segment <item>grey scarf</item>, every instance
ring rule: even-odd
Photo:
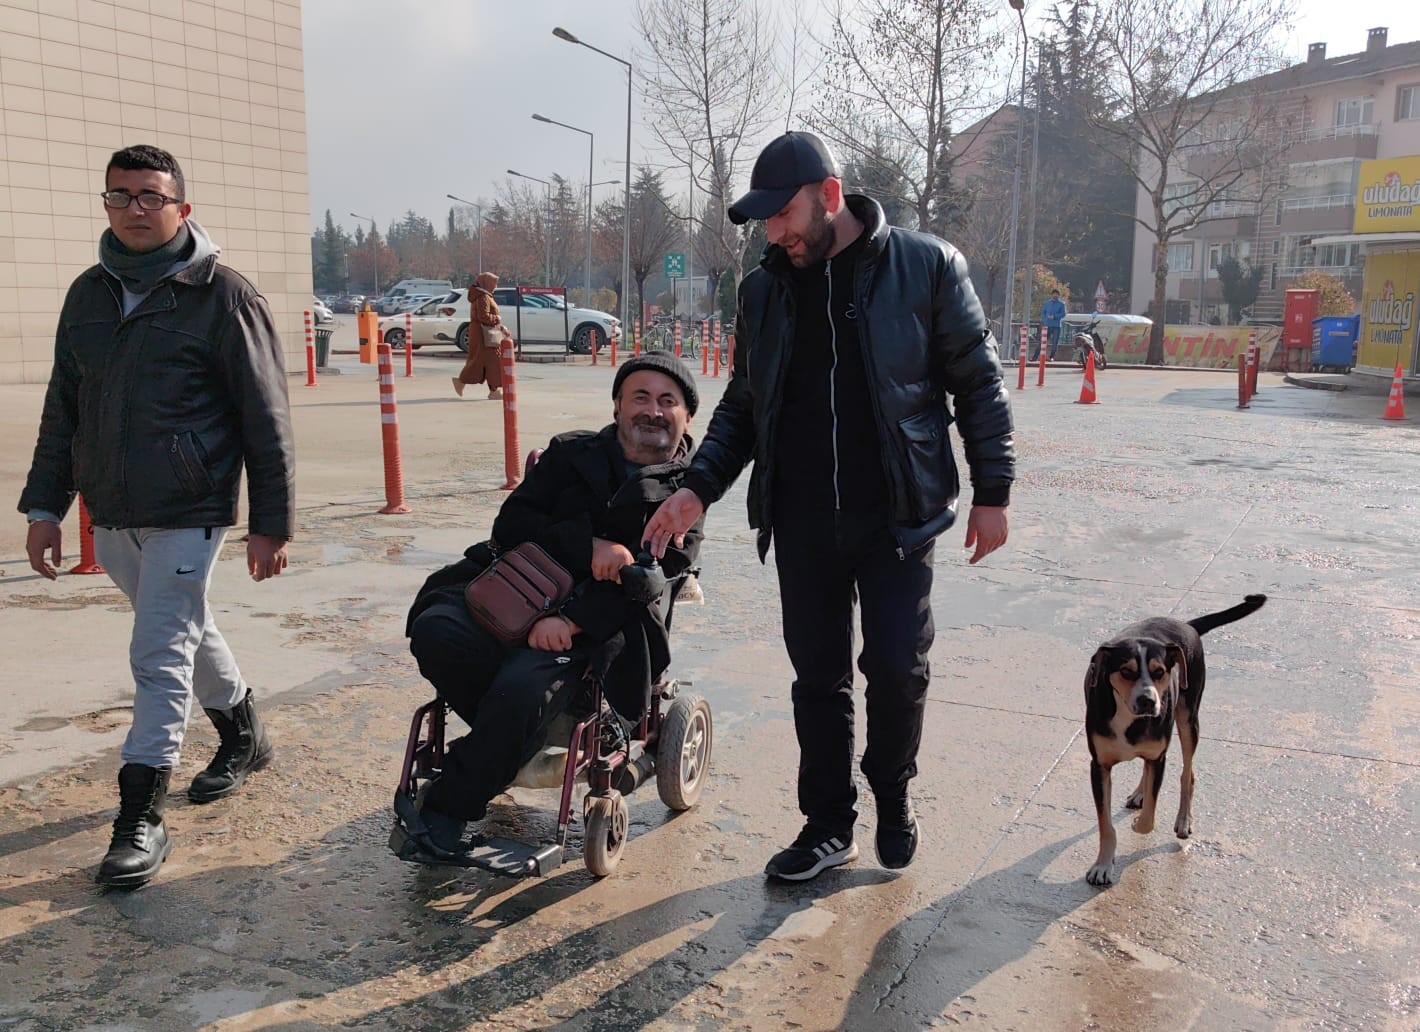
[[[195,241],[186,221],[182,221],[173,239],[156,249],[142,253],[133,251],[119,241],[111,229],[105,230],[100,239],[100,263],[121,281],[126,291],[135,295],[146,295],[173,272],[184,266],[195,249]]]

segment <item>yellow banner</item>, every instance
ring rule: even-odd
[[[1353,232],[1392,232],[1420,230],[1420,156],[1408,156],[1364,161],[1360,169],[1358,191],[1353,223]]]
[[[1367,256],[1361,296],[1361,329],[1357,364],[1389,371],[1399,362],[1406,371],[1414,371],[1416,299],[1420,289],[1420,251],[1396,253],[1374,253]]]
[[[1237,355],[1245,351],[1250,334],[1255,332],[1261,352],[1262,367],[1267,368],[1273,351],[1280,341],[1280,328],[1272,326],[1238,327],[1169,324],[1164,327],[1164,365],[1215,368],[1235,367]],[[1150,327],[1105,327],[1101,326],[1101,332],[1105,339],[1106,354],[1111,362],[1143,364],[1147,358]]]

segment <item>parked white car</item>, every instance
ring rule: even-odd
[[[413,334],[413,346],[416,350],[427,345],[453,344],[461,351],[467,351],[470,311],[465,289],[457,289],[440,298],[428,300],[410,313],[408,322]],[[382,317],[378,323],[384,339],[395,350],[402,350],[405,343],[407,316],[403,313]]]
[[[564,304],[563,298],[555,295],[520,293],[517,287],[501,287],[493,291],[503,323],[510,329],[519,345],[553,343],[566,345],[569,352],[589,354],[594,340],[598,348],[606,346],[612,338],[621,339],[620,320],[607,313]]]
[[[313,297],[312,302],[312,313],[314,321],[316,325],[332,322],[334,321],[334,314],[326,303],[319,298]]]

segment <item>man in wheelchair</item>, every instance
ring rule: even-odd
[[[420,788],[412,814],[400,815],[406,830],[432,858],[453,859],[470,847],[464,839],[467,823],[483,819],[490,800],[505,790],[542,744],[548,725],[596,680],[621,719],[637,722],[649,702],[651,685],[666,671],[670,658],[667,624],[659,601],[637,602],[621,587],[620,574],[640,553],[644,526],[660,504],[678,489],[695,444],[687,432],[699,400],[690,370],[673,354],[661,352],[635,358],[620,367],[613,381],[613,422],[598,432],[576,431],[556,436],[502,506],[494,522],[491,540],[470,546],[463,559],[432,574],[417,594],[405,629],[421,673],[471,730],[447,746],[441,775]],[[534,623],[524,644],[506,645],[474,621],[464,601],[464,587],[502,550],[533,541],[572,574],[577,586],[559,611]],[[704,522],[687,534],[682,548],[668,550],[661,561],[666,579],[678,578],[695,561]]]

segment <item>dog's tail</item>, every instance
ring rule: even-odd
[[[1240,620],[1261,608],[1267,602],[1267,596],[1262,594],[1246,595],[1243,603],[1222,611],[1197,617],[1187,621],[1200,635],[1218,627]]]

